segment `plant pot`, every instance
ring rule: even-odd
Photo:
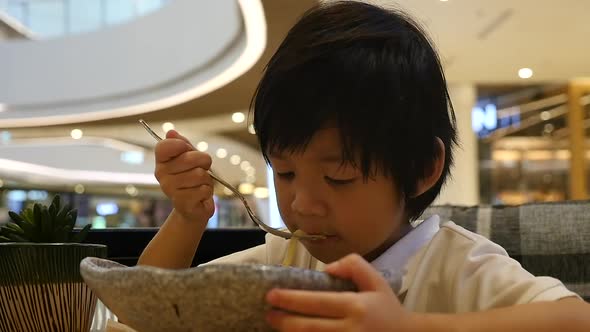
[[[107,247],[103,245],[72,243],[0,243],[0,331],[89,331],[97,299],[96,296],[84,282],[80,274],[80,262],[86,257],[106,257]]]

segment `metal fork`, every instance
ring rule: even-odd
[[[253,212],[245,198],[237,189],[215,174],[208,169],[208,174],[215,180],[224,186],[235,194],[241,201],[245,207],[250,218],[262,229],[267,232],[280,237],[287,239],[294,237],[301,238],[316,240],[325,238],[325,236],[319,235],[295,235],[292,233],[278,230],[267,225],[260,220]],[[139,121],[152,137],[159,141],[163,139],[155,133],[151,128],[144,120],[140,119]]]

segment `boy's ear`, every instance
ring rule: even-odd
[[[444,144],[440,138],[436,137],[435,142],[436,155],[437,157],[433,160],[431,165],[426,169],[426,173],[423,178],[419,179],[416,186],[416,190],[412,197],[413,198],[417,197],[421,195],[427,191],[435,185],[441,176],[443,171],[445,160],[445,148]]]

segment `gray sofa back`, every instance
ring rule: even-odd
[[[517,206],[486,206],[482,205],[473,207],[457,206],[432,206],[424,212],[423,217],[438,213],[442,221],[450,220],[467,229],[482,235],[505,248],[510,256],[519,261],[524,268],[533,274],[539,276],[550,276],[560,279],[571,290],[581,295],[586,301],[590,301],[590,201],[563,201],[565,202],[534,203]]]

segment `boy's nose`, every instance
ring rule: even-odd
[[[308,192],[299,190],[296,194],[291,204],[292,211],[302,216],[314,216],[321,217],[325,216],[327,212],[327,208],[322,200],[314,196],[313,193]]]

